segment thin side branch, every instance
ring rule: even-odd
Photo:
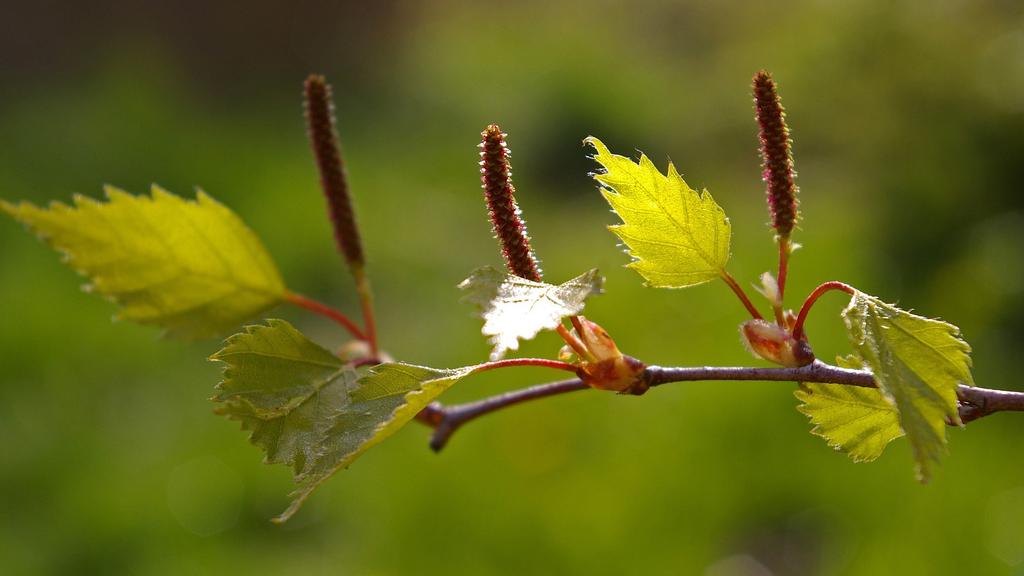
[[[444,407],[440,402],[433,402],[418,414],[417,419],[433,427],[434,431],[430,441],[430,447],[435,451],[439,451],[446,445],[452,434],[464,424],[488,413],[527,401],[590,388],[579,379],[568,380],[537,385],[491,397],[480,401]]]
[[[649,366],[643,376],[649,386],[688,381],[769,381],[826,383],[864,387],[878,387],[871,372],[839,367],[816,361],[810,365],[798,368],[766,367],[669,367]],[[417,420],[435,429],[429,445],[435,451],[440,451],[459,428],[480,416],[528,401],[588,389],[588,385],[577,378],[532,386],[469,403],[445,406],[438,402],[432,403],[417,416]],[[960,402],[959,411],[961,420],[966,423],[1000,411],[1024,411],[1024,392],[987,389],[978,387],[960,386],[958,392]]]

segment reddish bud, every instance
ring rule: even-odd
[[[785,113],[778,94],[776,85],[770,74],[760,70],[753,79],[753,90],[757,119],[759,126],[760,149],[762,160],[763,178],[767,185],[767,199],[773,227],[780,237],[788,238],[798,219],[798,209],[797,188],[794,182],[795,175],[791,150],[791,140],[785,121]]]
[[[505,142],[505,135],[497,125],[492,124],[482,133],[481,154],[481,178],[490,217],[495,234],[501,245],[503,254],[509,271],[516,276],[538,282],[542,280],[540,269],[532,252],[524,221],[514,196],[515,190],[512,184],[509,157],[510,153]]]
[[[636,359],[622,354],[609,334],[599,325],[580,316],[577,323],[579,339],[593,358],[593,361],[580,361],[579,375],[586,384],[593,388],[637,395],[643,394],[649,388],[643,377],[646,367],[643,363]]]
[[[744,344],[752,354],[765,360],[788,367],[798,367],[810,364],[816,359],[808,343],[804,340],[797,340],[785,329],[775,324],[762,320],[748,320],[740,325],[741,338]]]

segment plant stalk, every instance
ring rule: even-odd
[[[852,295],[856,294],[856,289],[844,283],[837,281],[830,281],[822,284],[815,288],[803,303],[793,328],[793,337],[797,340],[801,340],[804,336],[804,324],[811,308],[822,295],[832,290],[837,290]]]
[[[763,319],[762,315],[753,304],[745,292],[732,275],[727,271],[723,270],[720,275],[720,276],[732,290],[736,295],[744,306],[754,319]]]
[[[825,383],[873,388],[877,385],[870,371],[843,368],[816,361],[809,365],[797,368],[771,367],[647,367],[644,376],[650,387],[676,382],[703,381],[775,381]],[[580,379],[574,379],[531,386],[469,403],[447,406],[437,402],[431,403],[416,419],[434,428],[429,447],[440,452],[456,431],[468,422],[487,414],[531,400],[549,397],[591,388]],[[1024,411],[1024,392],[981,388],[961,385],[958,389],[960,418],[964,424],[1001,411]]]
[[[288,292],[286,296],[287,301],[290,303],[331,319],[343,326],[352,336],[359,340],[368,341],[367,336],[360,327],[343,313],[330,307],[327,305],[297,293],[292,292]],[[376,356],[376,350],[373,355]]]

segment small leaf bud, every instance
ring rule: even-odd
[[[638,395],[645,393],[648,387],[643,377],[646,367],[643,363],[631,357],[622,354],[609,334],[599,325],[580,316],[578,336],[585,347],[594,356],[594,361],[580,362],[579,377],[588,385],[594,388]]]
[[[740,325],[741,340],[749,351],[756,356],[768,361],[784,366],[794,368],[810,364],[816,359],[808,343],[803,340],[797,340],[785,329],[777,325],[764,320],[748,320]]]
[[[782,300],[778,283],[774,277],[770,272],[765,272],[760,276],[761,286],[755,286],[755,289],[766,298],[773,307],[782,307]]]

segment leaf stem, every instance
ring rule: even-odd
[[[345,314],[322,303],[302,295],[289,291],[286,295],[287,301],[295,305],[331,319],[345,327],[352,336],[360,340],[368,341],[367,337],[361,329],[349,318]],[[376,350],[373,355],[376,356]]]
[[[365,328],[365,339],[370,347],[372,357],[376,358],[380,357],[373,301],[373,294],[368,277],[363,267],[361,266],[354,269],[355,282],[361,305],[361,311]]]
[[[776,381],[825,383],[873,388],[876,383],[870,371],[843,368],[816,361],[809,365],[797,368],[763,367],[671,367],[649,366],[643,376],[651,387],[674,382],[701,381]],[[433,451],[440,451],[460,427],[481,416],[531,400],[549,397],[591,388],[579,379],[574,379],[536,385],[468,403],[448,406],[435,402],[426,407],[416,418],[434,429],[430,444]],[[960,418],[965,423],[1002,411],[1024,411],[1024,392],[988,389],[961,385],[958,389]]]
[[[577,367],[573,364],[561,361],[539,358],[515,358],[489,362],[481,365],[473,372],[482,372],[502,368],[516,366],[530,366],[550,368],[576,373]]]
[[[807,316],[810,310],[818,299],[827,292],[833,290],[841,291],[851,295],[856,294],[856,289],[849,285],[838,281],[830,281],[822,284],[813,290],[803,303],[793,328],[793,337],[797,340],[804,338],[804,324]]]
[[[722,270],[720,276],[732,290],[740,300],[754,319],[763,319],[762,315],[758,311],[742,288],[731,274],[727,270]]]

